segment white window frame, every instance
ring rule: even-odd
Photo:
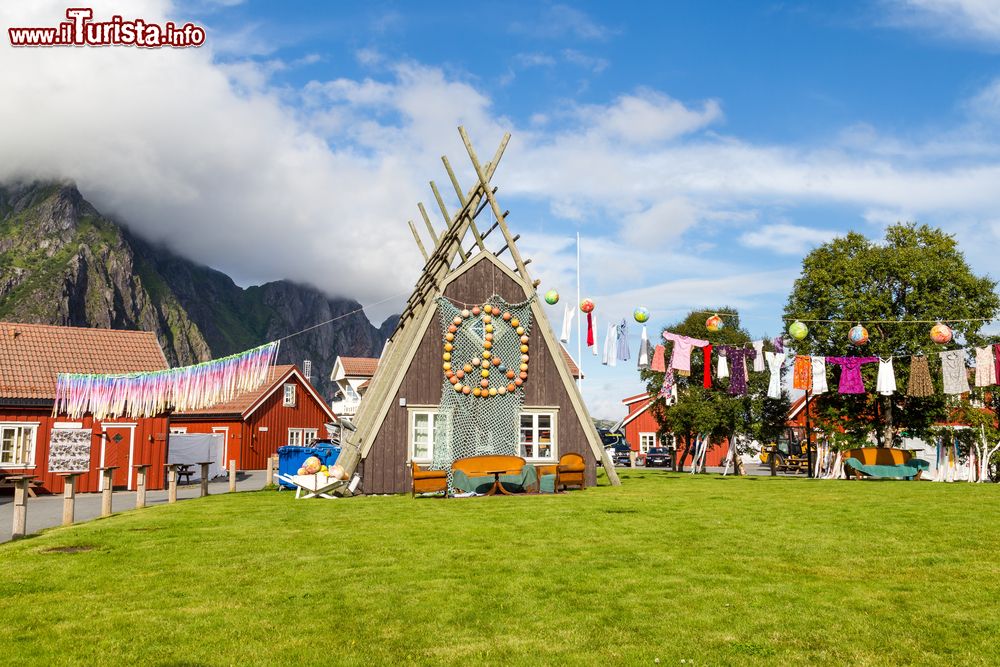
[[[312,428],[303,428],[302,431],[302,439],[304,444],[308,445],[318,439],[318,429]]]
[[[292,446],[304,446],[303,429],[299,428],[289,428],[288,430],[287,445]],[[297,442],[293,442],[293,434],[296,438]]]
[[[409,460],[422,464],[428,464],[433,462],[434,454],[434,443],[436,435],[436,429],[440,427],[441,421],[445,417],[438,415],[437,408],[417,407],[408,410],[408,448]],[[418,457],[416,453],[416,423],[418,416],[427,416],[428,432],[427,455]]]
[[[296,386],[294,383],[285,383],[283,387],[283,401],[282,403],[284,407],[295,407],[297,395]]]
[[[639,453],[648,453],[650,448],[659,447],[657,433],[653,432],[639,432]],[[650,438],[652,441],[651,445],[649,442]]]
[[[0,469],[32,469],[36,467],[37,445],[37,439],[40,422],[0,422],[0,460],[2,460],[3,442],[4,431],[8,429],[15,429],[15,442],[11,453],[13,458],[17,451],[17,443],[23,436],[18,437],[17,430],[23,431],[30,428],[31,434],[29,446],[30,448],[30,455],[23,455],[22,460],[15,459],[10,462],[0,462]]]
[[[529,462],[557,462],[559,457],[558,438],[558,411],[546,409],[523,409],[518,418],[518,453]],[[550,442],[549,453],[546,457],[537,455],[537,448],[539,444],[539,420],[540,416],[548,416],[550,421]],[[533,443],[536,448],[533,456],[526,456],[525,443],[522,436],[522,422],[521,417],[532,416],[532,429]]]
[[[169,431],[170,434],[187,434],[189,428],[185,426],[170,426]]]

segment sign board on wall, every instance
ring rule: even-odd
[[[92,430],[80,428],[54,428],[51,432],[49,450],[48,468],[50,472],[86,472],[90,470],[91,449],[92,441]]]

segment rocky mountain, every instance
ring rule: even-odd
[[[222,272],[197,264],[135,236],[127,228],[100,214],[71,183],[0,184],[0,320],[82,326],[147,330],[155,332],[171,365],[184,365],[238,352],[340,316],[339,320],[282,341],[278,363],[297,363],[312,360],[312,379],[326,399],[331,398],[334,389],[329,377],[336,355],[377,356],[396,323],[394,316],[375,328],[354,300],[330,298],[314,288],[282,280],[243,289]]]

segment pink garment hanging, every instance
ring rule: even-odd
[[[877,362],[879,357],[826,357],[826,362],[841,366],[841,372],[838,390],[839,394],[862,394],[866,392],[861,373],[861,367],[865,364]]]
[[[658,372],[666,372],[665,357],[665,349],[664,345],[656,345],[650,366],[650,370]]]
[[[709,341],[684,336],[667,331],[663,333],[663,338],[674,343],[671,358],[671,367],[679,371],[689,374],[691,368],[690,364],[692,348],[695,347],[701,348],[709,344]]]

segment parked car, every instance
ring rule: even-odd
[[[608,454],[615,466],[630,466],[631,462],[630,455],[632,451],[631,447],[625,438],[623,433],[619,431],[613,431],[605,429],[598,430]]]
[[[645,453],[644,459],[644,465],[650,467],[658,466],[661,467],[667,467],[671,466],[672,460],[670,449],[659,447],[651,448]]]

